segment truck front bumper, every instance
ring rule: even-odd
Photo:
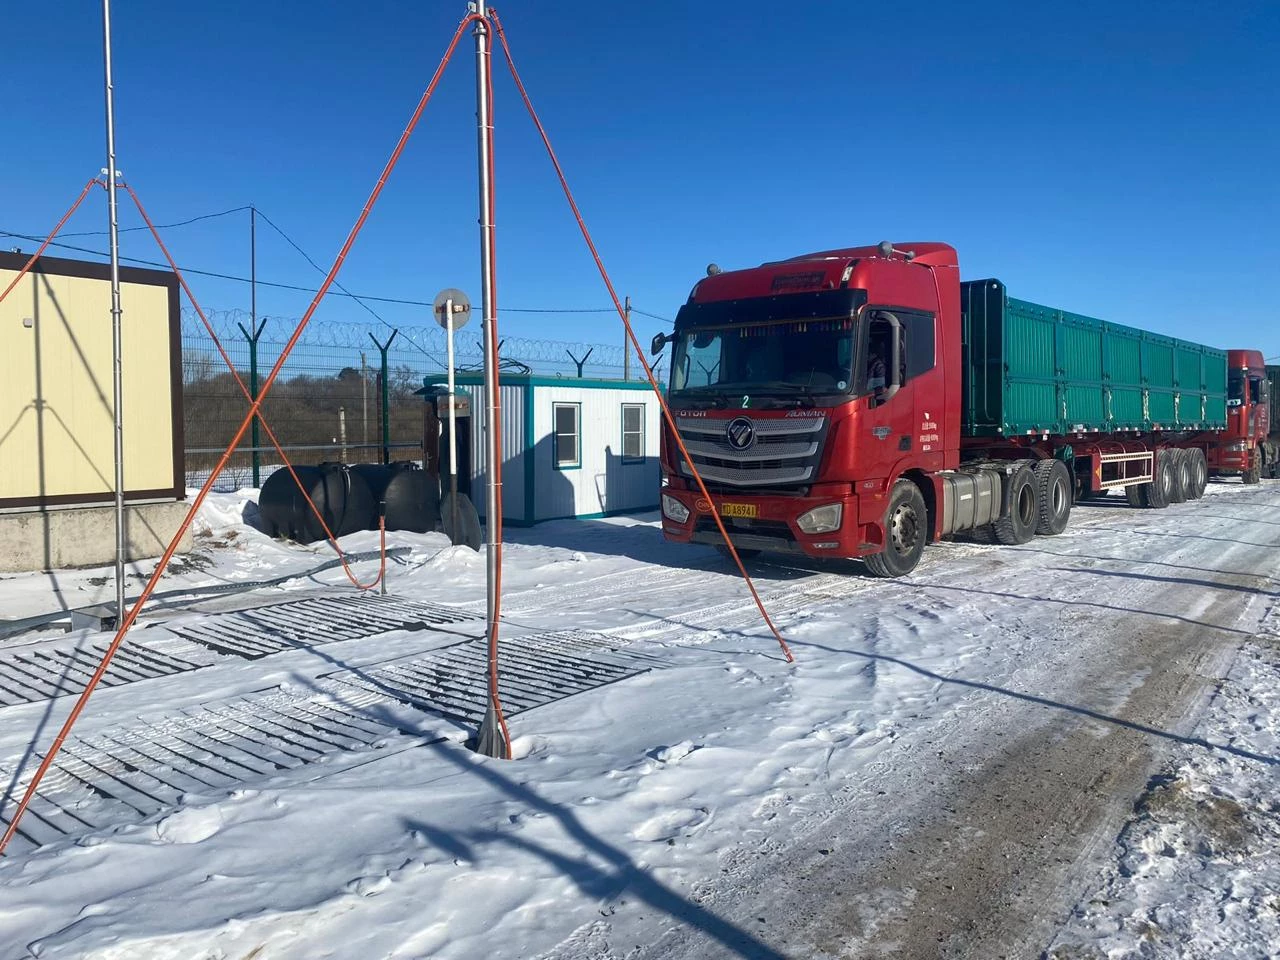
[[[690,513],[682,522],[663,512],[662,527],[665,538],[674,542],[722,545],[723,539],[712,512],[718,512],[733,544],[737,549],[776,552],[818,557],[859,557],[881,550],[878,527],[858,524],[858,499],[848,485],[838,485],[841,491],[835,495],[805,497],[715,494],[710,503],[696,492],[667,486],[661,492],[676,500]],[[841,524],[836,530],[811,534],[803,531],[795,521],[812,509],[834,503],[841,504]],[[726,515],[738,512],[750,512],[754,507],[754,516]]]

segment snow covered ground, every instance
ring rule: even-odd
[[[1280,485],[1222,483],[1201,500],[1157,512],[1131,510],[1115,499],[1078,507],[1066,534],[1012,549],[953,542],[932,547],[913,576],[889,583],[861,577],[858,565],[759,560],[750,569],[797,662],[786,665],[737,576],[712,550],[664,544],[654,517],[555,523],[513,532],[505,554],[504,648],[511,677],[515,762],[481,759],[465,748],[478,689],[468,678],[483,630],[484,558],[433,535],[391,534],[390,593],[457,614],[419,627],[345,639],[338,631],[250,656],[230,652],[218,635],[234,609],[356,595],[340,569],[305,576],[331,553],[272,542],[253,528],[249,494],[217,494],[205,512],[196,546],[163,589],[202,587],[300,574],[276,588],[156,603],[133,630],[130,670],[96,693],[32,814],[22,848],[0,862],[0,957],[215,958],[1012,957],[1269,957],[1280,954],[1278,726],[1280,651],[1276,550],[1280,543]],[[12,806],[74,698],[49,695],[49,677],[66,692],[104,635],[42,633],[9,638],[0,649],[0,776]],[[9,619],[111,599],[109,570],[0,577],[0,612]],[[448,718],[406,703],[405,686],[415,676],[457,705]],[[344,538],[350,551],[376,548],[376,533]],[[273,637],[268,614],[242,614]]]

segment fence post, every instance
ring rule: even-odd
[[[372,333],[368,334],[370,338],[379,349],[380,357],[381,405],[382,409],[380,442],[382,447],[382,461],[384,465],[390,463],[389,436],[389,383],[388,350],[398,334],[398,328],[394,330],[385,344],[379,342]]]
[[[580,359],[576,357],[573,353],[566,349],[565,351],[574,363],[577,369],[577,376],[579,379],[583,378],[584,365],[591,354],[594,348],[589,348],[586,354]]]
[[[258,396],[258,343],[268,318],[264,317],[251,335],[242,324],[236,323],[248,343],[250,366],[250,381],[249,388],[252,400],[256,400]],[[259,418],[255,416],[251,423],[251,447],[252,483],[255,488],[260,488]]]

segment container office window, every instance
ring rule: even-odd
[[[573,469],[581,466],[580,445],[580,413],[581,405],[577,403],[553,403],[553,414],[554,466],[558,469]]]
[[[625,403],[621,405],[622,419],[622,459],[624,463],[633,462],[642,462],[645,458],[645,424],[644,420],[645,408],[644,404],[634,403]]]

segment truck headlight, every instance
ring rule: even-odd
[[[842,503],[833,503],[814,508],[799,516],[796,521],[797,526],[806,534],[815,534],[831,532],[839,529],[842,521]]]
[[[1233,452],[1243,452],[1248,449],[1248,442],[1243,440],[1230,442],[1226,446],[1226,450]]]
[[[686,522],[690,515],[689,509],[677,499],[664,493],[661,498],[662,510],[664,516],[678,523],[682,523]]]

